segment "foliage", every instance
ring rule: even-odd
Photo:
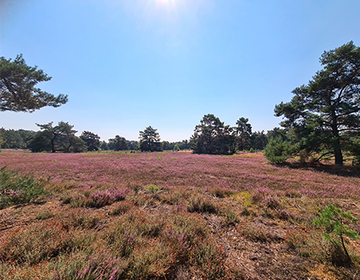
[[[93,133],[89,131],[83,131],[80,137],[86,144],[88,152],[89,151],[95,151],[99,150],[100,146],[100,137],[96,134]]]
[[[344,224],[346,221],[353,222],[357,222],[358,220],[352,216],[349,211],[345,212],[338,208],[330,204],[329,204],[327,208],[323,210],[319,217],[318,217],[313,220],[313,224],[321,227],[327,232],[323,234],[324,238],[329,241],[335,243],[340,243],[340,242],[348,261],[351,263],[351,259],[345,246],[345,242],[344,237],[346,236],[352,239],[360,239],[360,237],[357,232],[354,231],[349,228],[348,225]],[[332,237],[335,235],[337,238]],[[332,235],[329,234],[332,233]]]
[[[264,131],[258,132],[253,132],[250,137],[250,143],[251,141],[250,149],[259,150],[263,150],[266,146],[268,142],[268,138]]]
[[[9,149],[27,149],[32,138],[35,134],[35,132],[33,131],[25,130],[21,129],[17,130],[0,128],[0,148]]]
[[[213,114],[204,115],[204,118],[200,121],[200,125],[196,125],[193,136],[191,137],[192,147],[194,153],[203,154],[233,154],[235,151],[235,144],[234,146],[235,139],[230,126],[225,126],[223,122],[221,122],[219,118],[214,116]]]
[[[331,150],[335,157],[335,164],[339,165],[343,165],[343,157],[342,152],[344,143],[343,134],[346,131],[351,131],[358,130],[360,125],[360,107],[358,106],[360,95],[360,48],[355,46],[352,41],[334,50],[326,51],[321,55],[320,61],[324,68],[316,73],[307,85],[303,85],[293,90],[294,96],[290,102],[286,103],[281,103],[275,107],[275,116],[284,116],[285,120],[280,124],[284,127],[293,128],[298,137],[298,141],[305,140],[298,149],[306,148],[309,152],[321,145],[323,149]]]
[[[155,129],[150,126],[147,126],[144,131],[139,131],[140,147],[141,151],[152,151],[150,152],[157,151],[161,151],[162,149],[161,147],[160,136],[156,129]]]
[[[128,145],[126,139],[123,137],[118,136],[120,135],[116,135],[115,138],[109,140],[108,148],[111,150],[119,151],[122,150],[126,150],[128,149]]]
[[[25,176],[19,177],[17,171],[9,171],[4,167],[0,169],[0,209],[7,207],[7,206],[20,204],[27,203],[36,198],[42,195],[46,194],[46,191],[44,189],[44,183],[36,181],[32,176]]]
[[[46,106],[58,107],[63,104],[67,103],[68,99],[67,95],[60,94],[57,97],[40,89],[35,87],[40,82],[52,80],[51,78],[36,66],[32,67],[27,65],[21,53],[13,60],[0,57],[0,111],[31,112]]]
[[[165,150],[170,150],[174,151],[183,150],[189,150],[191,149],[191,145],[189,141],[187,140],[184,140],[176,142],[162,141],[162,149]],[[179,149],[176,148],[178,147]]]
[[[60,121],[57,126],[53,126],[53,122],[46,124],[36,124],[40,127],[40,131],[36,133],[29,146],[32,152],[40,152],[45,151],[54,153],[58,151],[65,152],[82,152],[86,151],[86,143],[80,138],[75,136],[76,130],[73,130],[74,125],[71,125],[67,122]]]
[[[105,141],[101,141],[100,148],[101,150],[106,151],[104,150],[109,150],[108,143]]]
[[[252,129],[249,119],[242,117],[237,120],[236,127],[231,127],[220,121],[220,119],[212,114],[204,115],[204,116],[199,125],[195,126],[194,133],[189,140],[194,153],[201,154],[232,154],[236,151],[243,151],[251,149],[256,150],[262,150],[266,145],[268,141],[266,136],[263,131],[261,132],[252,132]]]
[[[155,193],[159,191],[160,189],[161,191],[161,187],[159,187],[155,185],[150,185],[146,187],[143,188],[145,189],[151,192],[151,193]]]
[[[242,117],[237,120],[236,125],[237,125],[234,129],[234,130],[236,137],[236,145],[238,150],[241,151],[251,148],[250,138],[252,133],[252,127],[250,123],[248,123],[249,119],[247,118]]]
[[[275,163],[284,163],[290,156],[292,149],[290,142],[286,141],[283,141],[282,138],[278,137],[277,138],[271,139],[263,151],[265,156],[270,162]]]

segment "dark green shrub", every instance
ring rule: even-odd
[[[290,156],[292,148],[292,147],[290,143],[291,142],[285,141],[280,137],[276,137],[278,138],[271,139],[267,145],[264,150],[264,155],[271,163],[275,163],[279,164],[280,163],[284,163]]]

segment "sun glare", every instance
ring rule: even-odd
[[[160,6],[167,9],[172,10],[176,8],[176,1],[174,0],[156,0],[156,6]]]

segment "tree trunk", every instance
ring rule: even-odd
[[[335,165],[342,166],[343,166],[343,159],[342,152],[340,148],[340,145],[336,145],[336,147],[334,147],[335,163]]]
[[[55,150],[55,143],[54,145],[55,139],[52,139],[51,142],[52,153],[53,153],[57,152]]]
[[[335,165],[342,166],[343,166],[343,158],[341,149],[340,138],[338,129],[337,118],[335,111],[332,111],[332,133],[335,139],[333,144],[335,160]]]

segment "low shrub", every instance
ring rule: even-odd
[[[161,190],[162,188],[155,185],[150,185],[146,187],[143,188],[146,190],[152,193],[155,193]]]
[[[306,228],[304,229],[300,229],[288,230],[285,238],[285,242],[292,248],[296,250],[301,257],[310,258],[323,263],[327,264],[331,263],[332,265],[339,266],[349,266],[349,261],[345,253],[342,249],[340,244],[332,242],[324,238],[323,237],[321,232],[319,232],[312,228]]]
[[[185,191],[172,191],[174,192],[166,193],[161,195],[161,201],[164,203],[171,205],[176,205],[181,203],[185,198],[189,196],[189,193]]]
[[[47,193],[45,189],[44,190],[45,182],[43,181],[37,180],[33,177],[29,175],[25,176],[18,176],[18,171],[9,171],[4,167],[0,169],[0,209],[13,205],[21,204],[26,203],[33,201],[37,198]]]
[[[281,202],[277,197],[269,196],[267,197],[263,200],[263,202],[266,206],[266,207],[275,210],[273,209],[277,209],[281,208]]]
[[[176,256],[172,250],[170,244],[159,239],[153,239],[145,245],[141,246],[136,246],[130,258],[129,266],[126,272],[125,279],[167,279],[170,273],[177,263],[176,260]]]
[[[129,201],[121,201],[111,210],[111,214],[113,215],[117,215],[126,213],[127,212],[134,207],[135,207],[133,202]]]
[[[100,208],[104,206],[113,204],[115,202],[120,201],[125,199],[125,198],[132,190],[127,188],[123,189],[113,188],[103,190],[99,190],[87,195],[82,194],[75,196],[71,196],[63,198],[63,204],[69,204],[73,207],[81,207]]]
[[[272,241],[274,238],[266,228],[262,226],[253,226],[250,224],[239,224],[237,228],[237,231],[245,237],[246,239],[257,242],[263,242],[263,243]]]
[[[28,263],[32,265],[37,264],[46,259],[55,257],[62,252],[70,252],[75,245],[74,238],[74,233],[64,229],[59,221],[55,221],[51,222],[47,222],[36,224],[25,229],[19,229],[14,231],[3,239],[0,246],[0,261],[11,262],[18,264]]]
[[[216,245],[210,241],[203,241],[196,246],[193,251],[192,258],[194,259],[198,266],[201,274],[204,279],[231,279],[231,273],[229,269],[225,266],[226,255],[222,247]]]
[[[56,280],[87,279],[122,279],[124,272],[128,265],[128,261],[121,258],[115,257],[105,249],[101,249],[91,253],[90,256],[88,252],[82,251],[78,251],[68,255],[61,255],[56,262],[52,263],[48,266],[48,270],[54,271],[51,279]]]
[[[276,137],[278,138],[270,139],[270,140],[266,146],[263,152],[264,152],[264,156],[272,163],[281,164],[279,163],[284,163],[290,156],[292,148],[292,147],[290,143],[291,142],[285,141],[280,137]]]
[[[288,220],[293,218],[293,214],[286,210],[280,209],[275,209],[275,216],[282,220]]]
[[[323,210],[319,217],[315,218],[313,221],[313,225],[319,226],[325,230],[323,237],[328,241],[333,244],[334,248],[336,249],[333,255],[341,257],[336,257],[336,259],[343,259],[341,265],[349,265],[353,263],[346,248],[345,243],[345,237],[352,239],[360,239],[358,233],[350,229],[348,225],[344,224],[345,221],[350,222],[357,222],[358,220],[354,217],[353,217],[349,211],[345,212],[338,208],[330,204],[327,208]],[[345,256],[345,258],[342,257]]]
[[[36,215],[35,219],[40,220],[45,220],[50,218],[54,216],[55,215],[47,210],[46,211],[40,212]]]
[[[178,213],[175,213],[167,218],[169,225],[167,225],[167,229],[175,232],[180,236],[184,235],[187,236],[187,240],[190,242],[190,246],[195,245],[197,240],[204,239],[208,238],[210,234],[210,230],[206,222],[203,217],[198,214],[193,214],[186,212],[182,212]]]
[[[225,221],[228,225],[233,225],[239,222],[240,220],[238,215],[229,208],[227,206],[222,212],[223,217],[224,215]]]
[[[187,208],[189,212],[208,213],[214,213],[214,214],[218,213],[218,208],[210,199],[199,197],[201,196],[194,196],[196,197],[191,197],[188,203],[188,204]]]
[[[227,188],[223,187],[212,187],[211,189],[210,187],[209,193],[216,197],[223,198],[231,195],[235,192]]]

